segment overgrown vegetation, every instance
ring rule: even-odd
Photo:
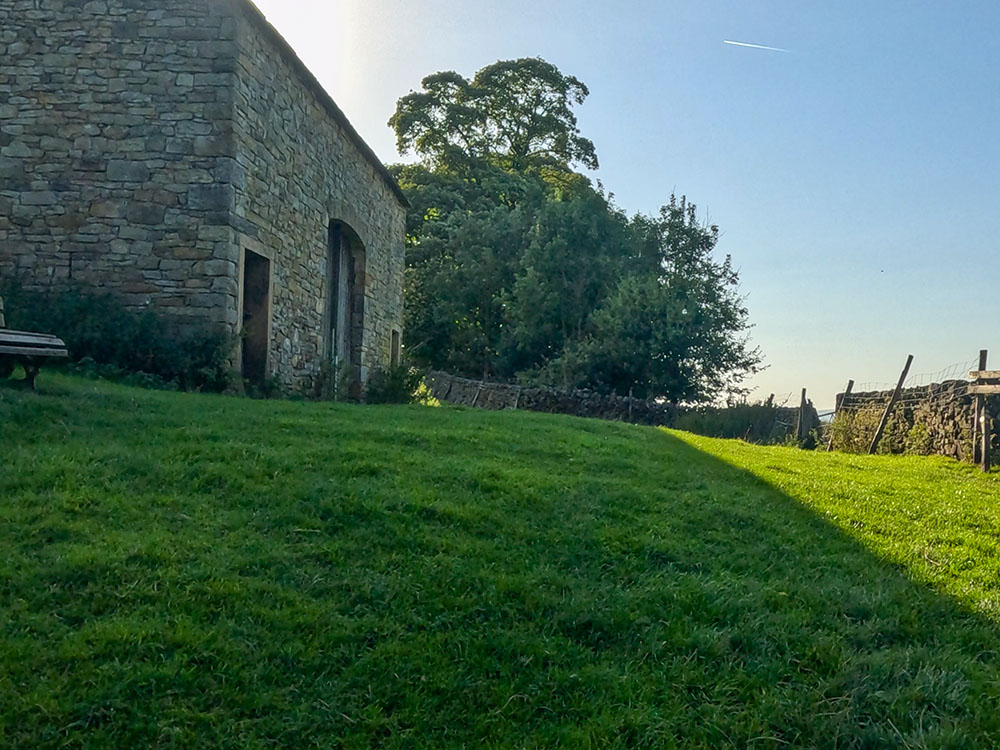
[[[848,453],[867,453],[884,412],[884,404],[850,409],[839,413],[829,427],[836,449]],[[898,407],[891,416],[877,450],[882,454],[903,454],[928,455],[933,453],[933,441],[928,426],[923,422],[908,415],[905,407]],[[971,436],[966,436],[966,440],[971,444]]]
[[[573,109],[589,95],[585,84],[538,58],[494,62],[469,79],[451,71],[430,75],[422,83],[422,90],[401,98],[390,124],[396,131],[400,153],[414,152],[420,161],[392,168],[411,203],[407,226],[406,323],[409,355],[422,365],[474,378],[485,377],[566,388],[582,387],[642,398],[662,396],[672,401],[704,402],[739,391],[742,380],[760,367],[760,353],[749,344],[747,313],[738,289],[738,276],[730,259],[714,257],[719,228],[700,222],[694,205],[672,195],[657,216],[628,216],[574,167],[597,168],[595,145],[580,134]]]
[[[369,404],[407,404],[415,402],[423,379],[423,372],[406,364],[374,369],[369,375],[365,390],[365,402]]]
[[[677,429],[705,436],[724,438],[737,438],[759,444],[784,444],[790,434],[794,435],[796,424],[781,421],[782,412],[780,408],[774,404],[772,400],[762,402],[735,404],[722,407],[705,407],[680,411],[675,423]]]
[[[70,355],[71,368],[85,375],[117,380],[148,387],[219,392],[231,384],[231,355],[236,342],[233,337],[223,332],[205,329],[198,333],[180,336],[152,311],[139,312],[126,308],[112,295],[87,290],[73,286],[45,291],[28,290],[15,281],[0,282],[0,294],[5,300],[8,328],[56,334],[65,341]]]
[[[143,391],[42,373],[37,394],[0,388],[4,448],[0,455],[0,745],[11,748],[98,747],[194,747],[495,748],[518,747],[990,747],[1000,734],[1000,515],[998,475],[937,458],[852,456],[753,446],[622,424],[518,412],[255,401],[214,396]]]

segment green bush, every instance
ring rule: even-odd
[[[223,390],[232,382],[231,356],[236,340],[231,334],[208,329],[182,336],[177,334],[161,317],[151,311],[138,312],[128,308],[110,294],[94,292],[77,287],[42,291],[27,290],[15,281],[0,282],[0,294],[5,300],[7,327],[14,329],[35,331],[55,334],[66,342],[72,368],[84,374],[154,387],[218,392]]]
[[[910,453],[915,453],[921,455],[930,455],[933,451],[934,446],[932,437],[926,424],[922,422],[915,422],[907,434],[905,445],[905,452]]]
[[[351,395],[352,385],[355,381],[355,371],[353,366],[345,363],[335,366],[329,362],[323,362],[314,383],[311,395],[313,399],[324,401],[336,401],[340,402],[352,400]]]
[[[365,401],[370,404],[391,403],[413,403],[416,399],[416,394],[423,380],[423,372],[404,364],[376,369],[370,373],[365,390]]]
[[[741,404],[725,407],[708,407],[685,411],[678,415],[675,425],[676,428],[704,436],[726,438],[737,438],[760,444],[779,444],[784,442],[789,434],[794,440],[794,425],[785,425],[779,421],[779,408],[770,401],[748,404]]]
[[[882,417],[885,408],[884,404],[874,404],[838,413],[830,427],[834,448],[839,451],[847,453],[867,453]],[[878,447],[879,454],[902,453],[906,450],[910,431],[904,412],[900,408],[891,416]]]

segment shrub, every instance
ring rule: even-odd
[[[876,432],[884,411],[884,403],[839,412],[830,426],[834,448],[839,451],[847,453],[867,453],[871,442]],[[905,425],[897,412],[889,422],[878,447],[878,453],[895,453],[902,452],[906,436]]]
[[[794,425],[786,425],[779,420],[780,410],[769,400],[765,402],[724,407],[706,407],[679,413],[675,424],[676,428],[697,434],[713,437],[745,439],[749,442],[764,444],[776,444],[784,442],[789,434],[794,441]]]
[[[423,380],[423,373],[415,368],[403,364],[401,365],[375,369],[370,373],[365,390],[365,401],[372,404],[387,403],[413,403],[416,399],[416,394]]]
[[[926,424],[922,422],[915,422],[907,434],[905,444],[905,451],[908,453],[914,453],[922,455],[930,455],[933,451],[934,446],[932,437]]]
[[[162,318],[152,311],[139,312],[128,308],[110,294],[93,292],[76,287],[39,291],[27,290],[15,281],[0,282],[0,295],[5,298],[7,324],[9,328],[54,333],[66,342],[73,369],[85,374],[119,380],[125,379],[151,387],[169,387],[187,390],[223,391],[232,379],[231,356],[236,342],[235,337],[222,331],[205,329],[182,336],[176,333]]]
[[[311,397],[317,400],[326,401],[351,401],[351,387],[355,380],[354,368],[348,364],[343,363],[335,367],[331,362],[323,362],[313,385]]]

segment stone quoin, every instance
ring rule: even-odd
[[[38,288],[71,284],[111,291],[132,307],[156,309],[183,331],[218,325],[241,335],[235,362],[249,380],[275,379],[286,388],[308,390],[328,363],[361,387],[370,370],[398,359],[402,331],[405,200],[397,184],[293,51],[249,0],[0,0],[0,275]]]

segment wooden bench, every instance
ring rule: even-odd
[[[3,301],[0,297],[0,380],[9,377],[18,363],[24,368],[28,385],[34,390],[35,379],[41,366],[53,358],[67,358],[68,354],[65,343],[55,335],[10,330],[3,327],[5,323],[3,312]]]

